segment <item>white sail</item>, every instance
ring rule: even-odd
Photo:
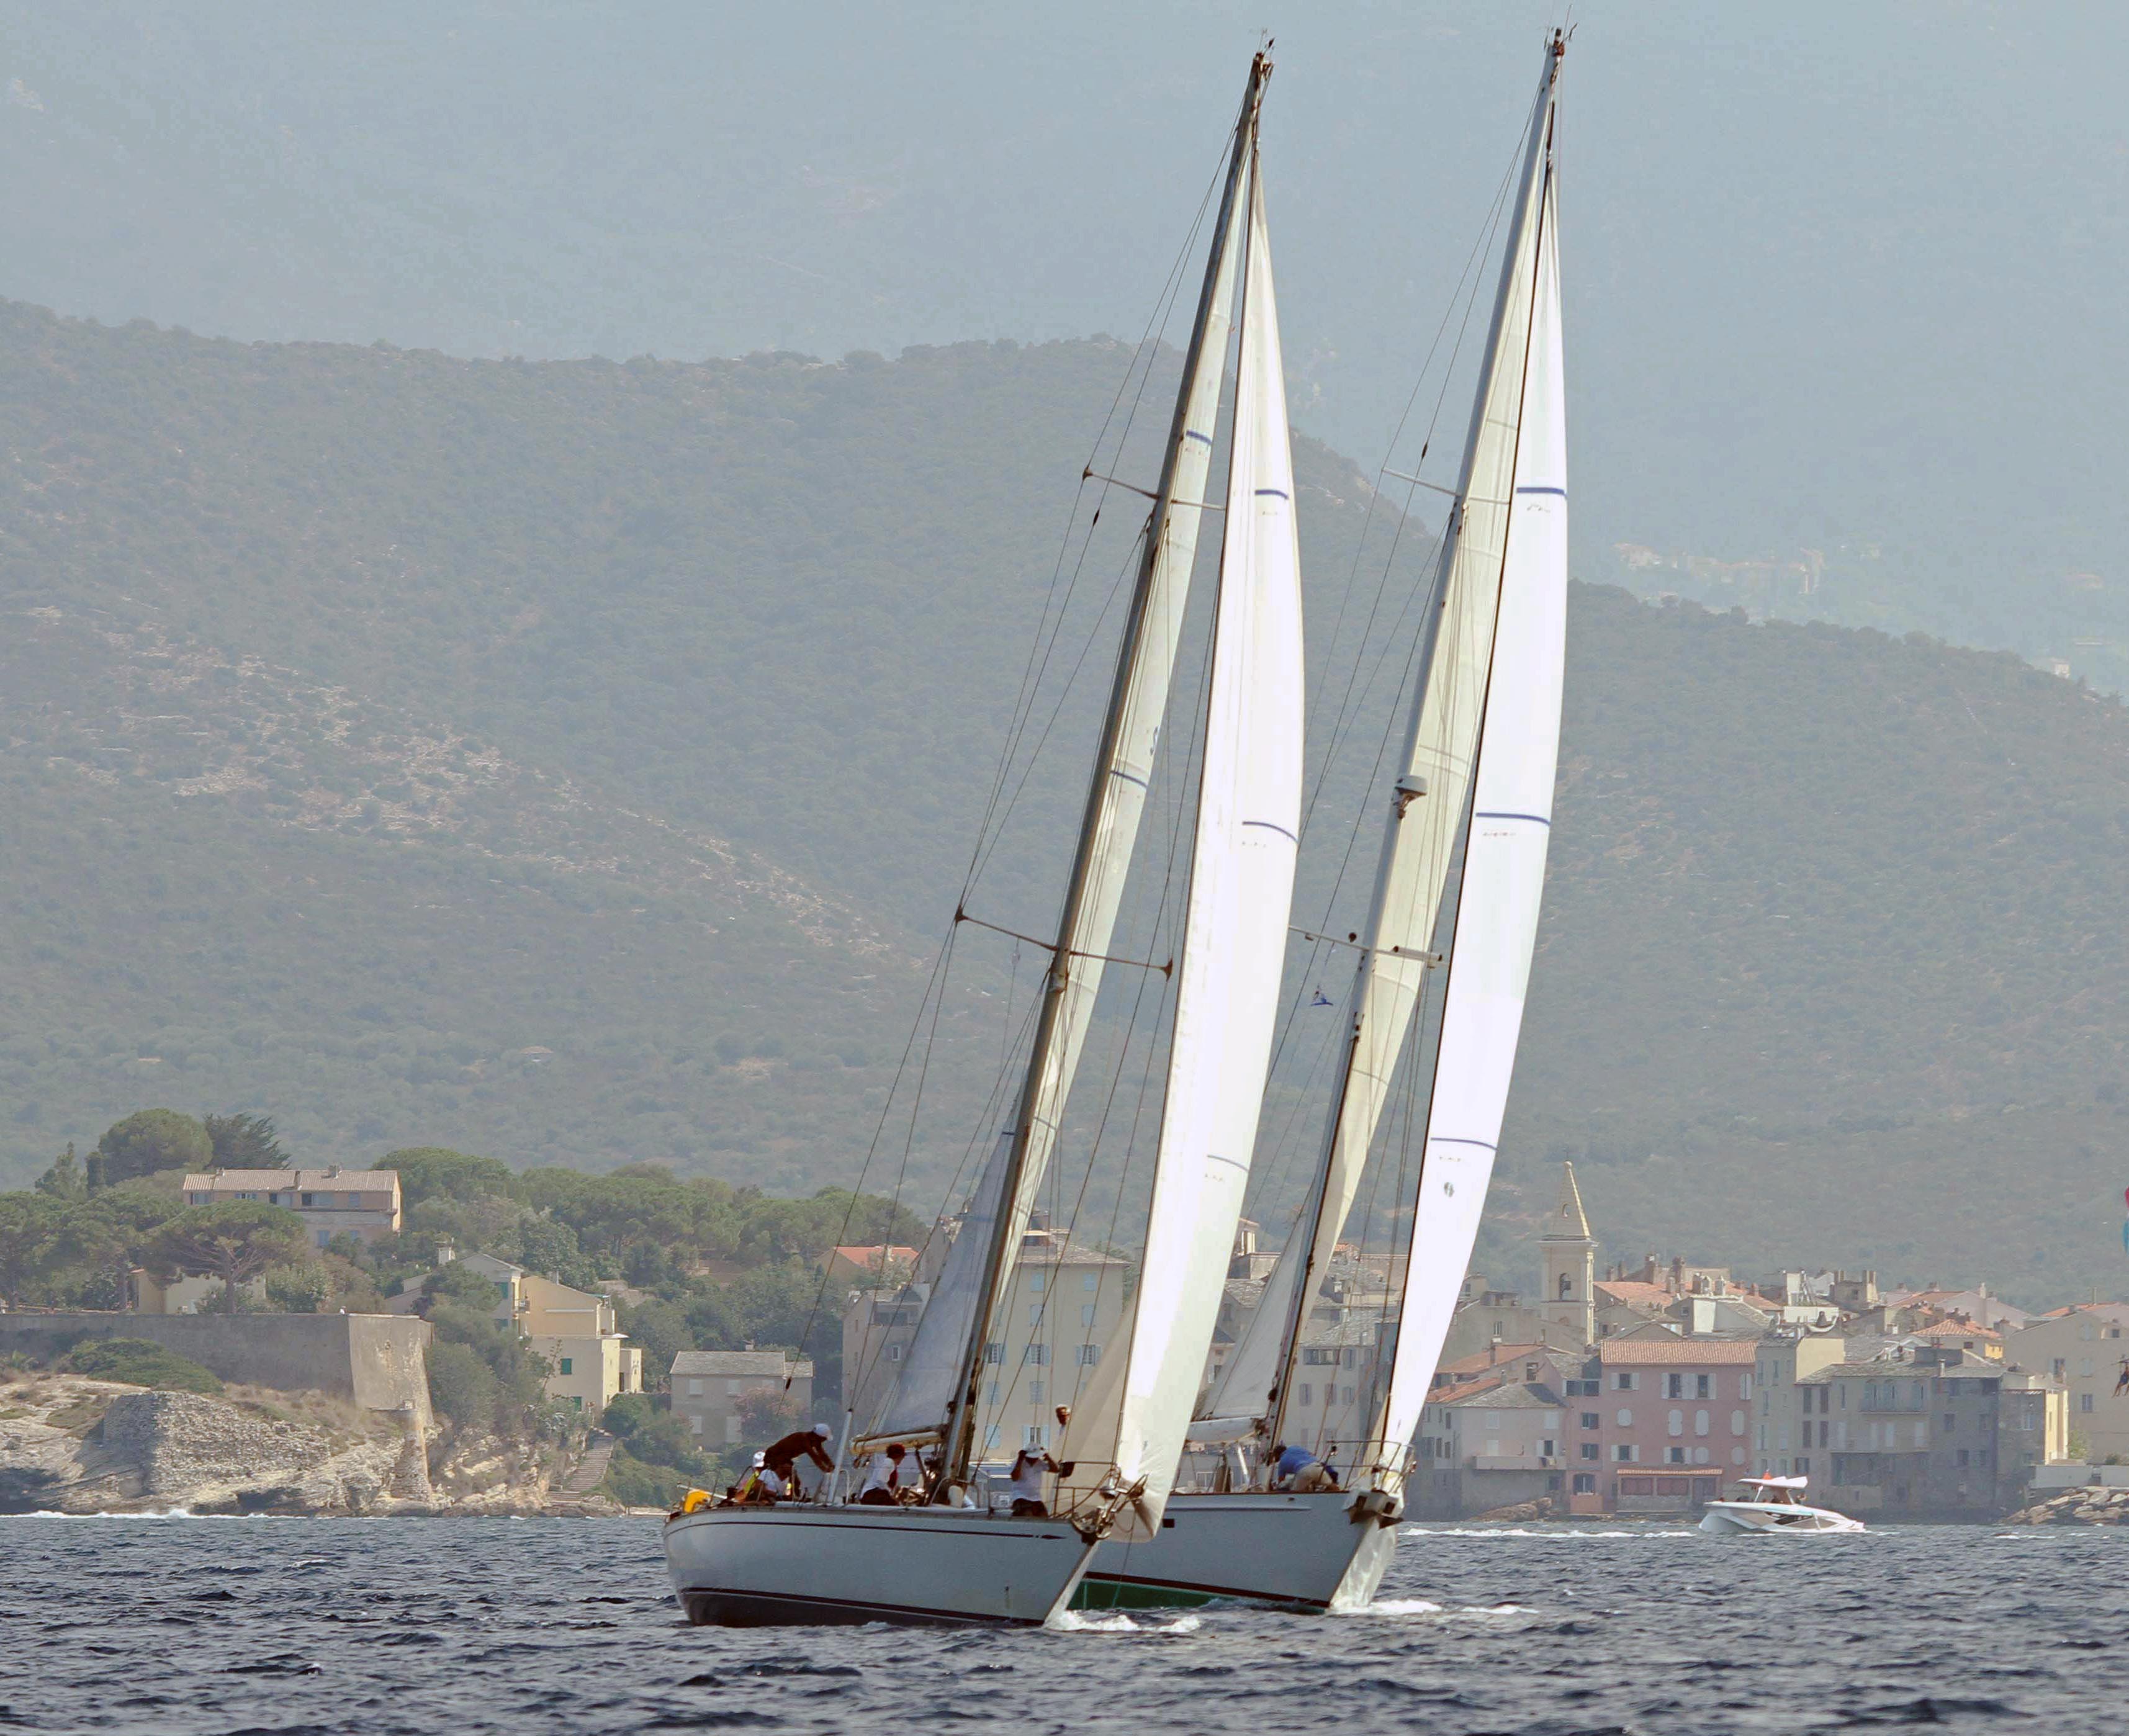
[[[1291,459],[1274,288],[1260,177],[1252,174],[1231,465],[1200,792],[1165,1106],[1143,1262],[1122,1378],[1098,1382],[1117,1396],[1113,1411],[1096,1399],[1093,1416],[1074,1417],[1070,1447],[1084,1482],[1107,1460],[1124,1486],[1143,1483],[1138,1500],[1117,1516],[1117,1538],[1153,1535],[1173,1482],[1215,1319],[1252,1158],[1273,1036],[1298,847],[1303,716],[1301,606]]]
[[[1197,555],[1230,320],[1236,252],[1232,241],[1243,218],[1239,203],[1226,232],[1215,238],[1221,258],[1213,300],[1175,445],[1169,511],[1150,531],[1158,536],[1138,654],[1131,671],[1119,736],[1107,771],[1094,845],[1074,930],[1062,939],[1074,955],[1050,1049],[1039,1077],[1014,1209],[1016,1233],[1029,1221],[1055,1143],[1096,1002],[1150,785]]]
[[[1474,1246],[1505,1112],[1536,935],[1555,790],[1564,674],[1567,566],[1565,440],[1557,250],[1552,181],[1548,174],[1540,224],[1536,286],[1501,586],[1501,602],[1421,1172],[1421,1182],[1381,1439],[1398,1444],[1412,1438]]]
[[[1547,76],[1536,98],[1455,508],[1446,533],[1435,616],[1429,621],[1422,680],[1401,772],[1390,794],[1389,830],[1353,989],[1346,1073],[1335,1100],[1322,1166],[1297,1240],[1283,1255],[1206,1410],[1230,1432],[1265,1411],[1268,1391],[1293,1386],[1308,1301],[1296,1288],[1320,1283],[1347,1222],[1407,1034],[1434,962],[1430,955],[1468,797],[1491,659],[1522,405],[1551,116],[1554,60],[1548,59]],[[1217,1423],[1199,1431],[1209,1437],[1224,1431]]]
[[[984,1301],[984,1270],[986,1247],[1000,1209],[1012,1156],[1012,1132],[1007,1129],[997,1141],[966,1207],[895,1380],[885,1395],[877,1417],[858,1419],[860,1443],[936,1438],[942,1417],[962,1378],[964,1348],[978,1310]],[[864,1370],[854,1368],[845,1371],[846,1390],[855,1391]]]

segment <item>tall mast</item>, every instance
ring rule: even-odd
[[[1107,805],[1146,634],[1148,615],[1174,497],[1179,457],[1187,439],[1210,444],[1212,430],[1190,427],[1193,385],[1198,377],[1222,282],[1232,226],[1252,157],[1259,109],[1272,64],[1261,51],[1253,61],[1236,127],[1219,211],[1184,366],[1182,379],[1126,623],[1053,950],[1031,1049],[1015,1115],[1001,1208],[995,1215],[983,1267],[980,1295],[963,1356],[962,1377],[943,1428],[951,1446],[945,1469],[950,1481],[964,1480],[974,1458],[977,1405],[984,1352],[1026,1217],[1022,1198],[1038,1112],[1064,1030],[1065,1008],[1078,963],[1091,882],[1103,846]]]
[[[1546,45],[1545,71],[1531,115],[1512,227],[1506,247],[1455,496],[1429,597],[1404,749],[1350,1002],[1351,1020],[1314,1187],[1288,1253],[1299,1263],[1284,1289],[1278,1370],[1268,1420],[1271,1440],[1285,1438],[1302,1335],[1315,1291],[1341,1233],[1407,1030],[1437,958],[1431,953],[1445,888],[1465,851],[1506,532],[1530,329],[1531,283],[1549,192],[1552,126],[1564,39],[1557,31]],[[1484,663],[1455,674],[1479,679],[1436,684],[1443,622],[1454,613],[1465,624],[1472,597],[1488,645]],[[1501,402],[1512,381],[1512,404]]]

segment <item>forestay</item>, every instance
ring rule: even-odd
[[[1189,892],[1159,1149],[1143,1264],[1122,1377],[1103,1380],[1069,1432],[1078,1486],[1093,1482],[1112,1463],[1122,1486],[1143,1485],[1138,1500],[1117,1517],[1118,1538],[1152,1535],[1175,1475],[1250,1170],[1273,1037],[1298,846],[1303,741],[1302,616],[1291,457],[1276,307],[1260,174],[1252,172],[1231,475]]]

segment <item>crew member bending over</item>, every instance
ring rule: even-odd
[[[831,1433],[826,1424],[816,1424],[808,1429],[793,1433],[771,1443],[764,1452],[764,1467],[777,1477],[788,1494],[794,1497],[801,1492],[796,1477],[795,1465],[802,1458],[808,1458],[824,1472],[834,1471],[834,1462],[825,1444]]]
[[[1298,1444],[1278,1447],[1272,1487],[1280,1492],[1336,1492],[1339,1487],[1335,1472],[1322,1460]]]

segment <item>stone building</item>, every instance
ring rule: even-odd
[[[2068,1429],[2080,1456],[2086,1463],[2100,1463],[2113,1454],[2129,1458],[2129,1303],[2104,1302],[2074,1305],[2044,1314],[2004,1332],[2005,1356],[2011,1363],[2055,1378],[2068,1393]]]
[[[397,1172],[348,1170],[333,1165],[324,1168],[226,1169],[186,1175],[181,1187],[188,1206],[203,1206],[251,1200],[288,1209],[301,1219],[314,1245],[322,1248],[340,1234],[350,1234],[366,1243],[398,1231],[402,1225],[402,1195]]]
[[[787,1395],[797,1418],[803,1420],[812,1414],[813,1362],[783,1349],[760,1350],[750,1348],[739,1351],[689,1350],[676,1353],[670,1368],[671,1410],[705,1450],[719,1453],[740,1445],[745,1434],[741,1403],[753,1395],[780,1392]]]

